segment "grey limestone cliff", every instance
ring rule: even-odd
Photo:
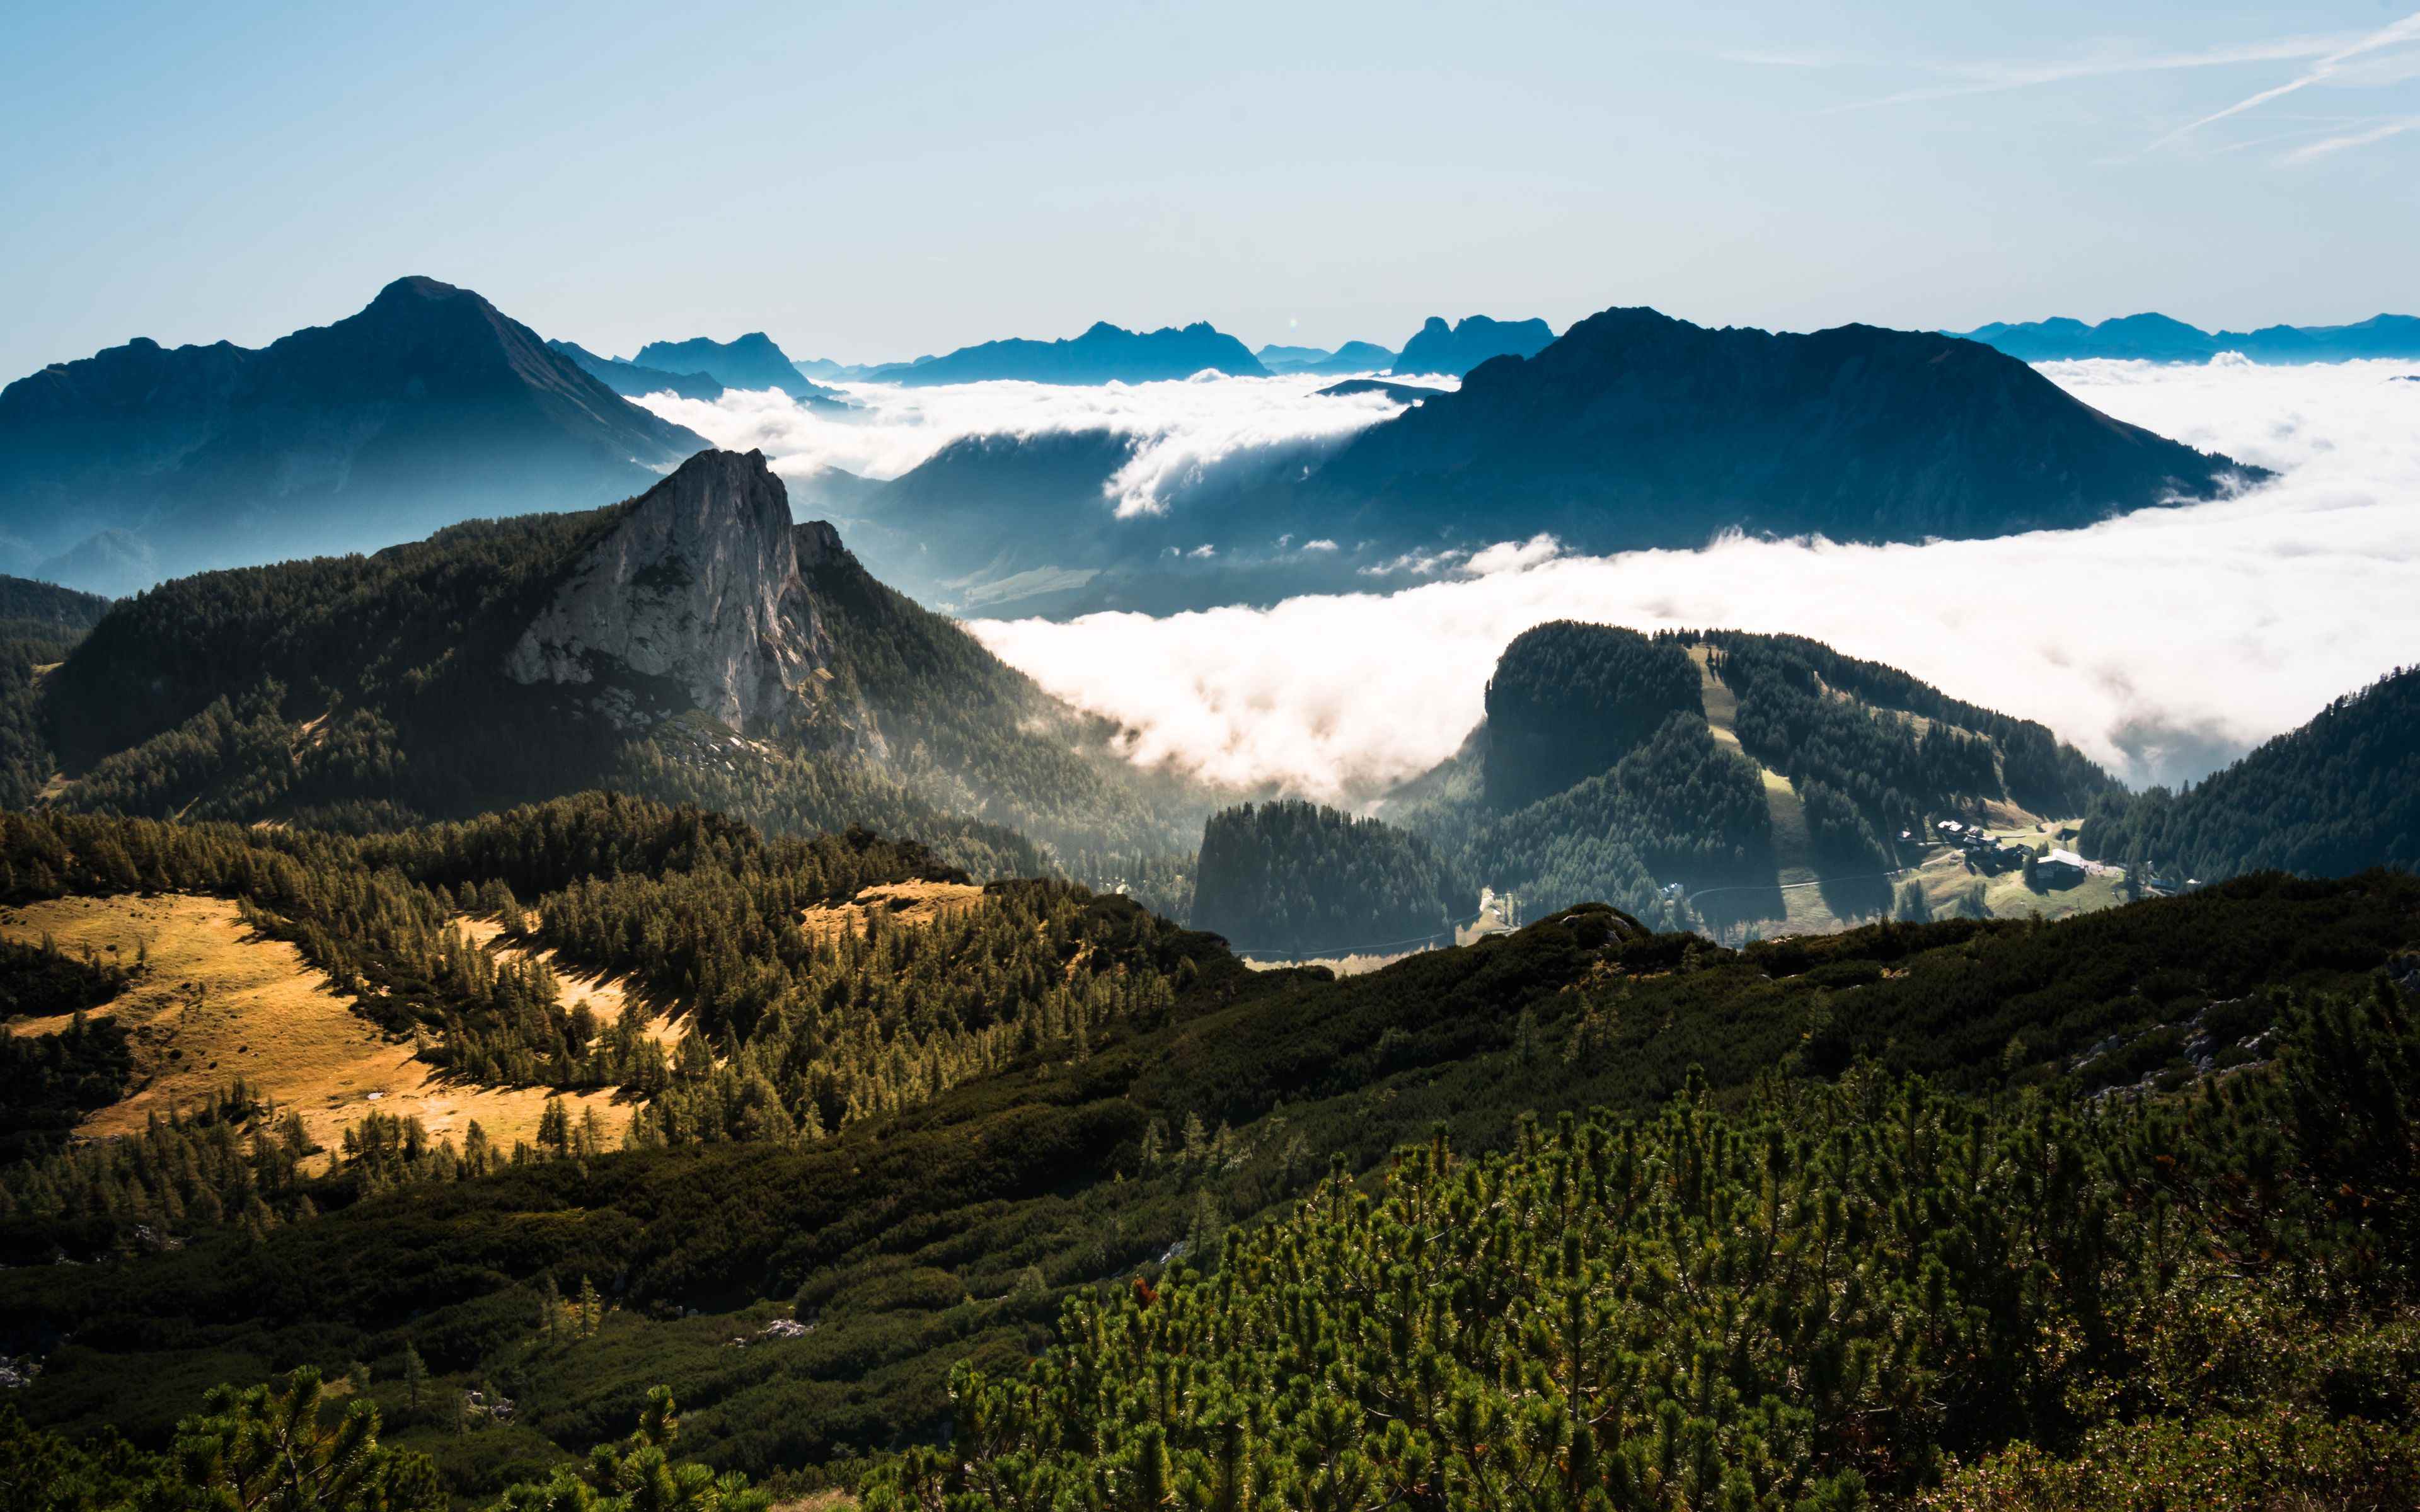
[[[674,695],[742,734],[768,734],[830,715],[832,641],[804,579],[786,494],[760,453],[700,452],[636,501],[628,516],[580,559],[505,658],[504,671],[520,684],[597,685],[597,708],[619,724],[644,724],[671,710],[665,701]],[[827,526],[822,535],[803,533],[810,551],[842,549]]]

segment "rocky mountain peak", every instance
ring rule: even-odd
[[[785,491],[760,453],[700,452],[637,501],[621,521],[573,564],[550,602],[506,656],[504,671],[520,684],[596,685],[595,708],[620,727],[642,726],[692,707],[746,734],[769,733],[829,714],[832,642],[804,579]],[[841,550],[837,535],[824,525],[830,551]]]

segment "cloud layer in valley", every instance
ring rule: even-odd
[[[1483,687],[1501,647],[1527,626],[1566,616],[1652,628],[1721,626],[1804,634],[1909,671],[1957,696],[2042,721],[2131,782],[2193,779],[2420,653],[2420,363],[2264,367],[2224,357],[2203,367],[2099,362],[2045,365],[2047,375],[2096,409],[2280,472],[2280,480],[2226,501],[2139,513],[2082,531],[1897,548],[1728,539],[1696,551],[1565,558],[1543,541],[1508,545],[1439,567],[1437,579],[1398,592],[1317,597],[1156,618],[1132,613],[976,624],[987,645],[1057,693],[1128,725],[1138,761],[1171,761],[1233,783],[1271,782],[1331,799],[1367,796],[1449,756],[1481,717]]]
[[[880,383],[843,386],[860,409],[843,413],[802,408],[777,392],[733,392],[711,403],[658,393],[639,402],[725,448],[763,450],[783,475],[803,478],[828,467],[883,480],[907,472],[952,442],[977,434],[1017,437],[1105,430],[1138,439],[1136,456],[1111,481],[1103,506],[1121,517],[1162,511],[1192,491],[1315,460],[1354,434],[1403,409],[1378,393],[1323,397],[1317,391],[1340,380],[1332,375],[1240,378],[1203,377],[1188,380],[1079,387],[1003,381],[910,389]],[[1419,378],[1432,387],[1452,387],[1455,379]]]

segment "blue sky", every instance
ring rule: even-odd
[[[334,7],[13,6],[0,16],[1,378],[134,336],[254,343],[352,312],[390,277],[417,271],[474,287],[542,332],[622,354],[647,339],[768,329],[793,355],[890,359],[998,336],[1207,318],[1250,341],[1402,340],[1426,314],[1544,315],[1559,325],[1612,303],[1649,303],[1695,320],[1803,329],[1854,319],[1913,327],[2157,309],[2206,325],[2341,320],[2420,306],[2420,0],[2235,4],[1424,6],[1227,2],[1197,7],[665,5]]]

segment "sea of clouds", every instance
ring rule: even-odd
[[[637,402],[726,449],[764,451],[778,473],[802,479],[830,467],[886,481],[914,469],[951,442],[973,436],[1017,436],[1108,431],[1136,439],[1134,459],[1109,481],[1102,507],[1116,517],[1161,512],[1188,494],[1317,461],[1356,433],[1404,408],[1379,393],[1324,397],[1318,391],[1342,380],[1333,375],[1233,378],[1206,374],[1191,379],[1082,387],[1006,380],[910,389],[890,384],[840,385],[856,408],[844,411],[805,408],[776,391],[734,391],[710,403],[657,393]],[[1430,387],[1453,388],[1451,377],[1407,379]]]
[[[1724,538],[1698,550],[1569,558],[1544,538],[1428,565],[1431,580],[1395,592],[1299,598],[1261,609],[975,623],[974,633],[1052,691],[1129,726],[1137,761],[1175,763],[1229,783],[1273,783],[1325,799],[1362,799],[1448,757],[1481,717],[1483,687],[1501,648],[1526,627],[1566,616],[1638,627],[1718,626],[1804,634],[1905,670],[1957,696],[2043,722],[2132,783],[2189,781],[2420,654],[2420,364],[2399,362],[2269,368],[2225,357],[2200,366],[2100,362],[2046,364],[2041,371],[2084,401],[2122,419],[2280,473],[2278,480],[2220,502],[2140,512],[2086,530],[1907,547]],[[1228,397],[1232,380],[1207,384],[1171,435],[1244,437],[1249,425],[1202,416],[1288,410],[1265,387]],[[979,402],[1021,407],[1028,424],[1070,405],[1116,408],[1134,398],[1065,390]],[[942,428],[982,424],[936,390],[923,393]]]

